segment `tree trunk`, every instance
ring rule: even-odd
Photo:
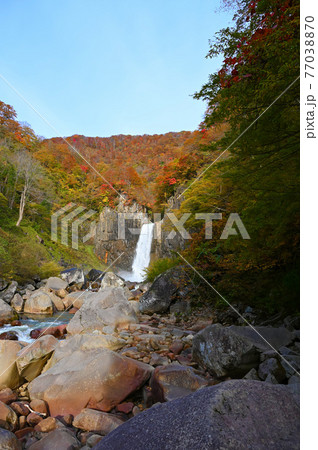
[[[23,218],[24,211],[26,200],[27,188],[27,184],[25,184],[23,191],[21,194],[19,212],[19,216],[18,220],[16,224],[17,227],[19,227],[21,222]]]

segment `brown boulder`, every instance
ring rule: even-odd
[[[55,348],[58,342],[57,339],[52,336],[48,335],[49,336],[42,336],[24,348],[18,353],[16,362],[18,370],[20,376],[30,381],[31,381],[39,375],[48,359],[51,355]]]
[[[7,304],[4,300],[0,299],[0,320],[4,323],[10,322],[15,319],[17,318],[17,313],[13,310],[9,304]]]
[[[0,402],[0,427],[6,429],[10,431],[14,431],[17,428],[18,424],[18,418],[16,414],[9,406],[2,402]]]
[[[40,336],[51,335],[55,337],[55,338],[59,338],[66,334],[67,332],[66,330],[67,324],[62,324],[56,326],[50,327],[43,329],[35,329],[30,332],[30,337],[34,339],[36,339]]]
[[[23,379],[19,375],[16,364],[17,355],[20,350],[24,348],[25,345],[18,341],[5,340],[1,340],[0,343],[0,390],[7,387],[11,388],[15,388],[19,386],[23,383]]]
[[[116,416],[105,412],[93,410],[94,409],[85,408],[74,418],[73,425],[75,427],[86,431],[90,431],[105,435],[112,431],[116,428],[123,423],[123,420]]]
[[[21,416],[27,416],[30,412],[30,411],[26,405],[28,405],[28,403],[26,402],[18,401],[10,404],[10,406],[16,413],[17,414]]]
[[[14,331],[8,331],[0,334],[0,340],[13,340],[17,341],[18,340],[18,336],[16,332]]]
[[[17,394],[14,392],[9,388],[5,388],[0,391],[0,401],[1,401],[6,404],[9,404],[17,399]]]
[[[77,415],[86,407],[106,411],[110,410],[125,399],[128,395],[140,388],[148,379],[152,370],[151,366],[124,357],[105,348],[94,348],[83,350],[76,350],[69,354],[65,351],[66,356],[62,358],[46,371],[32,381],[28,388],[31,399],[41,399],[47,402],[52,416],[70,414]]]
[[[42,418],[39,414],[34,413],[30,413],[27,417],[27,421],[29,425],[33,427],[37,425],[37,424],[43,420],[43,416]]]
[[[33,411],[40,413],[43,415],[48,415],[48,406],[46,402],[42,400],[36,399],[35,399],[31,401],[30,406]]]
[[[35,431],[42,432],[46,432],[44,433],[50,432],[58,428],[58,422],[55,418],[51,417],[49,417],[45,419],[40,421],[35,427]]]
[[[156,368],[152,375],[150,382],[150,386],[152,390],[152,395],[155,402],[171,401],[183,397],[192,393],[202,387],[207,386],[208,382],[203,378],[195,374],[192,368],[172,364],[170,365]]]
[[[118,405],[117,404],[116,410],[125,414],[128,414],[133,411],[134,405],[132,402],[125,402],[127,403],[122,403]]]

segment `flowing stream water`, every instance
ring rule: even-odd
[[[44,316],[38,315],[29,317],[24,315],[19,318],[21,325],[16,326],[6,325],[0,328],[0,334],[9,331],[15,331],[18,337],[18,341],[31,342],[35,339],[30,338],[30,332],[34,329],[40,328],[44,329],[51,326],[55,326],[63,324],[68,323],[73,316],[67,312],[58,312],[51,316]]]
[[[145,270],[149,265],[150,261],[151,249],[153,237],[153,232],[154,224],[150,222],[142,225],[139,237],[137,244],[131,272],[123,271],[118,272],[119,276],[128,281],[140,282],[144,280],[145,276]]]

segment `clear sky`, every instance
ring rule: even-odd
[[[202,119],[205,107],[204,103],[193,99],[191,95],[207,81],[208,75],[219,68],[221,60],[204,59],[209,47],[208,42],[219,29],[230,24],[232,13],[220,12],[220,0],[0,0],[1,32],[1,65],[0,72],[58,131],[59,135],[83,134],[89,136],[108,136],[116,134],[151,134],[196,129]],[[39,136],[50,137],[58,135],[39,117],[0,78],[0,100],[12,105],[17,111],[19,120],[28,122]]]

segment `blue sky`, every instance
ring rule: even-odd
[[[83,134],[89,136],[108,136],[116,134],[151,134],[196,129],[202,119],[205,108],[205,104],[190,97],[208,79],[208,75],[219,68],[221,60],[204,59],[209,47],[208,42],[219,29],[230,24],[232,13],[219,12],[220,0],[31,0],[0,0],[1,12],[1,73],[58,131],[59,135]],[[38,135],[49,137],[58,135],[39,117],[0,79],[0,99],[14,106],[18,114],[18,119],[29,123]]]

